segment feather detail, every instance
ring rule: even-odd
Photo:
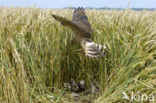
[[[102,57],[104,57],[105,56],[106,46],[98,44],[94,42],[87,41],[83,41],[82,40],[81,45],[84,49],[85,51],[85,55],[93,58]]]

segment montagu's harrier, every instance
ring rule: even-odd
[[[76,42],[81,44],[81,45],[85,51],[85,55],[86,55],[93,58],[104,56],[105,54],[106,47],[104,46],[91,41],[92,33],[93,31],[86,15],[84,9],[79,7],[80,8],[75,9],[73,15],[73,19],[71,21],[63,17],[61,17],[57,15],[52,14],[52,15],[57,21],[61,22],[61,24],[68,27],[73,31],[73,36],[74,34],[73,38],[75,42],[76,40]]]

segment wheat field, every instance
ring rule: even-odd
[[[96,103],[129,103],[129,101],[122,98],[124,90],[129,96],[132,91],[136,93],[145,93],[148,95],[152,94],[156,97],[156,11],[133,11],[129,9],[118,11],[120,10],[92,10],[86,9],[86,13],[94,31],[92,40],[97,43],[109,46],[109,52],[105,58],[91,59],[85,56],[84,52],[79,44],[72,45],[71,42],[72,33],[68,28],[63,26],[52,18],[51,13],[71,19],[73,10],[69,9],[60,9],[54,10],[50,9],[28,8],[7,8],[1,7],[0,10],[0,102],[3,103],[71,103],[72,101],[70,97],[64,97],[65,91],[62,86],[63,82],[67,82],[72,78],[79,80],[84,80],[88,86],[90,81],[99,81],[101,94],[98,98],[92,100]]]

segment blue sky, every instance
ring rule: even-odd
[[[130,7],[141,8],[156,8],[156,0],[0,0],[0,6],[11,7],[9,6],[24,7],[31,7],[29,6],[33,7],[36,3],[36,7],[45,8],[55,8],[72,7],[79,7],[77,6],[86,7],[98,7],[96,8],[103,7],[120,8],[127,8],[128,6],[128,2],[130,5]]]

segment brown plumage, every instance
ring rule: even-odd
[[[74,39],[77,39],[77,35],[79,39],[80,37],[81,38],[83,39],[87,38],[91,38],[91,35],[93,31],[92,30],[89,21],[88,23],[88,19],[85,13],[83,8],[79,8],[75,10],[73,14],[73,18],[72,21],[69,20],[65,18],[52,14],[52,15],[57,21],[61,22],[62,25],[67,26],[74,32]],[[77,40],[79,41],[81,40]]]
[[[86,9],[80,8],[79,8],[75,10],[73,14],[73,17],[72,22],[79,26],[80,27],[84,29],[82,30],[84,30],[88,33],[87,36],[89,38],[93,37],[92,36],[93,31],[89,22],[88,23],[88,19],[84,11]],[[79,35],[78,33],[77,35]]]
[[[73,32],[73,40],[81,44],[81,45],[85,51],[85,54],[90,57],[96,58],[97,57],[104,56],[105,54],[105,52],[104,52],[106,48],[105,46],[98,44],[95,43],[90,40],[92,36],[93,31],[89,22],[88,23],[88,19],[84,10],[85,10],[85,9],[78,7],[80,8],[75,9],[73,13],[73,17],[71,21],[65,18],[52,14],[52,15],[57,21],[61,22],[61,24],[70,28]]]

